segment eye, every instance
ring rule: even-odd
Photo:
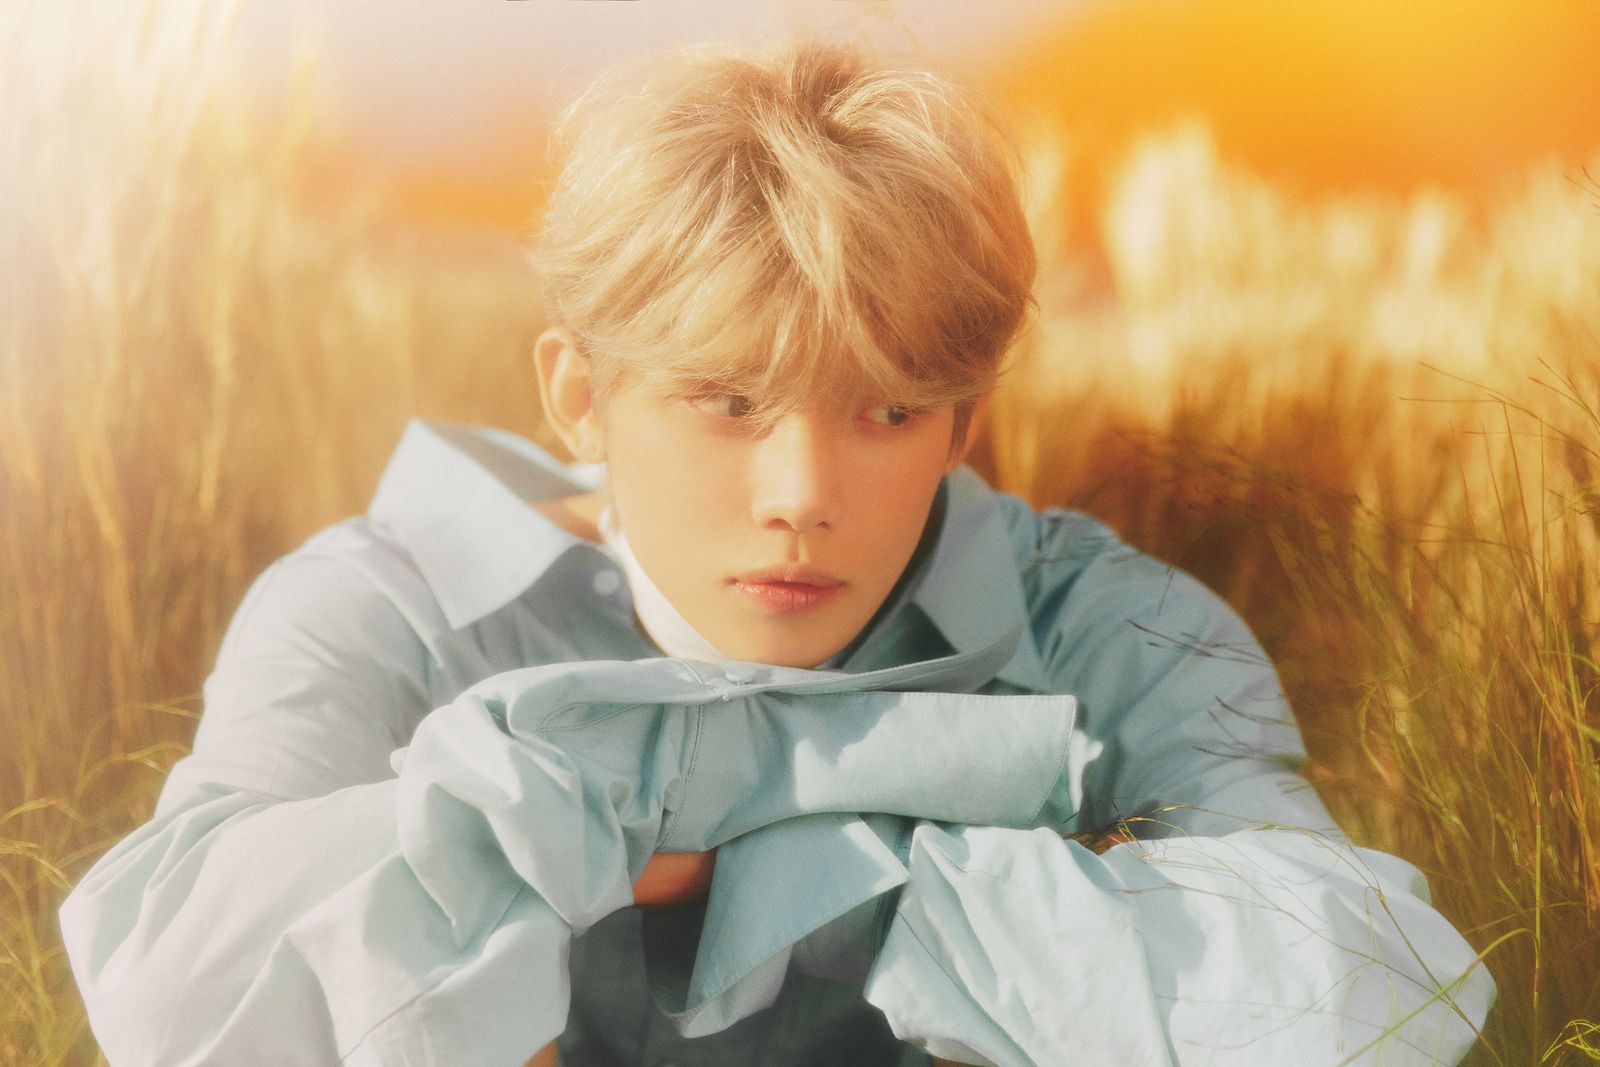
[[[862,415],[870,421],[880,425],[893,428],[902,426],[911,421],[916,414],[914,410],[903,405],[889,405],[879,405],[866,409]]]
[[[755,412],[755,404],[748,398],[740,394],[721,392],[704,393],[689,399],[690,404],[703,413],[719,417],[739,419],[747,417]]]

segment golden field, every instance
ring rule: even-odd
[[[1309,772],[1357,841],[1403,855],[1428,873],[1438,907],[1471,939],[1499,983],[1499,1002],[1471,1063],[1516,1065],[1600,1061],[1600,450],[1600,191],[1580,168],[1531,167],[1514,188],[1481,206],[1441,193],[1361,198],[1296,194],[1223,163],[1203,127],[1163,129],[1135,142],[1106,183],[1084,181],[1069,128],[1040,111],[1019,122],[1042,264],[1039,314],[994,405],[978,466],[1036,504],[1079,506],[1105,516],[1133,542],[1197,573],[1244,612],[1278,662],[1313,752]],[[76,19],[44,4],[0,10],[0,837],[0,1064],[99,1063],[60,948],[54,909],[96,856],[147,816],[164,773],[192,737],[200,685],[233,607],[259,569],[325,524],[361,511],[405,419],[415,414],[493,423],[543,439],[526,355],[544,320],[513,235],[408,226],[385,209],[383,186],[351,179],[330,192],[312,70],[285,116],[269,118],[233,83],[220,7],[191,0]]]

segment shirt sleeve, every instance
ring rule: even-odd
[[[391,754],[428,714],[425,652],[415,628],[350,560],[303,550],[268,569],[236,614],[205,692],[206,708],[192,754],[173,769],[153,819],[103,856],[66,900],[61,916],[64,940],[96,1037],[112,1063],[173,1065],[205,1063],[518,1064],[565,1025],[563,958],[569,930],[535,894],[508,880],[496,880],[496,913],[477,928],[464,928],[439,906],[404,855],[398,816],[402,784],[390,767]],[[482,857],[456,855],[465,869],[494,868]]]
[[[1494,998],[1494,982],[1470,946],[1431,906],[1424,876],[1403,860],[1349,843],[1298,769],[1305,751],[1271,666],[1238,615],[1194,579],[1130,549],[1087,519],[1042,544],[1030,599],[1044,611],[1034,631],[1054,685],[1079,697],[1078,727],[1050,817],[1035,831],[921,823],[913,836],[906,883],[867,981],[867,993],[902,1039],[957,1062],[1004,1065],[1070,1062],[1165,1064],[1454,1063],[1470,1048]],[[1140,838],[1099,855],[1058,835],[1121,821]]]

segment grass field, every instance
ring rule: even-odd
[[[1097,209],[1099,246],[1069,231],[1074,182],[1070,139],[1036,118],[1024,145],[1043,266],[1039,316],[997,401],[977,463],[1007,490],[1103,514],[1134,542],[1196,572],[1244,612],[1278,662],[1309,739],[1314,780],[1358,841],[1403,855],[1428,873],[1438,906],[1476,945],[1499,983],[1499,1002],[1471,1063],[1516,1065],[1600,1061],[1600,478],[1600,193],[1581,171],[1532,171],[1516,192],[1482,208],[1436,193],[1406,201],[1298,200],[1219,163],[1200,129],[1161,132],[1139,146]],[[60,947],[54,909],[95,856],[147,816],[164,773],[192,736],[200,685],[230,612],[257,571],[321,526],[363,509],[385,457],[411,414],[495,423],[542,439],[526,356],[543,319],[513,235],[444,235],[388,220],[378,188],[355,183],[337,197],[306,195],[324,160],[310,81],[282,121],[261,114],[231,82],[223,8],[188,0],[149,11],[11,6],[0,17],[0,671],[0,1064],[86,1064],[98,1061]]]

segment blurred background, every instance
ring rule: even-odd
[[[416,415],[496,424],[552,444],[538,417],[528,351],[546,319],[521,251],[539,216],[551,120],[596,70],[627,56],[701,40],[761,41],[805,32],[868,42],[978,85],[1013,117],[1041,262],[1038,317],[1017,349],[975,463],[998,485],[1042,505],[1080,507],[1105,517],[1133,542],[1197,573],[1244,613],[1277,661],[1313,753],[1309,773],[1358,842],[1402,854],[1429,874],[1437,905],[1468,936],[1499,983],[1500,1001],[1471,1063],[1572,1063],[1600,1061],[1600,439],[1600,8],[1590,0],[986,0],[504,0],[476,3],[149,0],[119,5],[21,0],[0,6],[0,1064],[100,1063],[61,951],[54,909],[98,854],[148,816],[166,770],[192,739],[202,681],[242,591],[266,564],[327,524],[362,511],[406,419]]]

